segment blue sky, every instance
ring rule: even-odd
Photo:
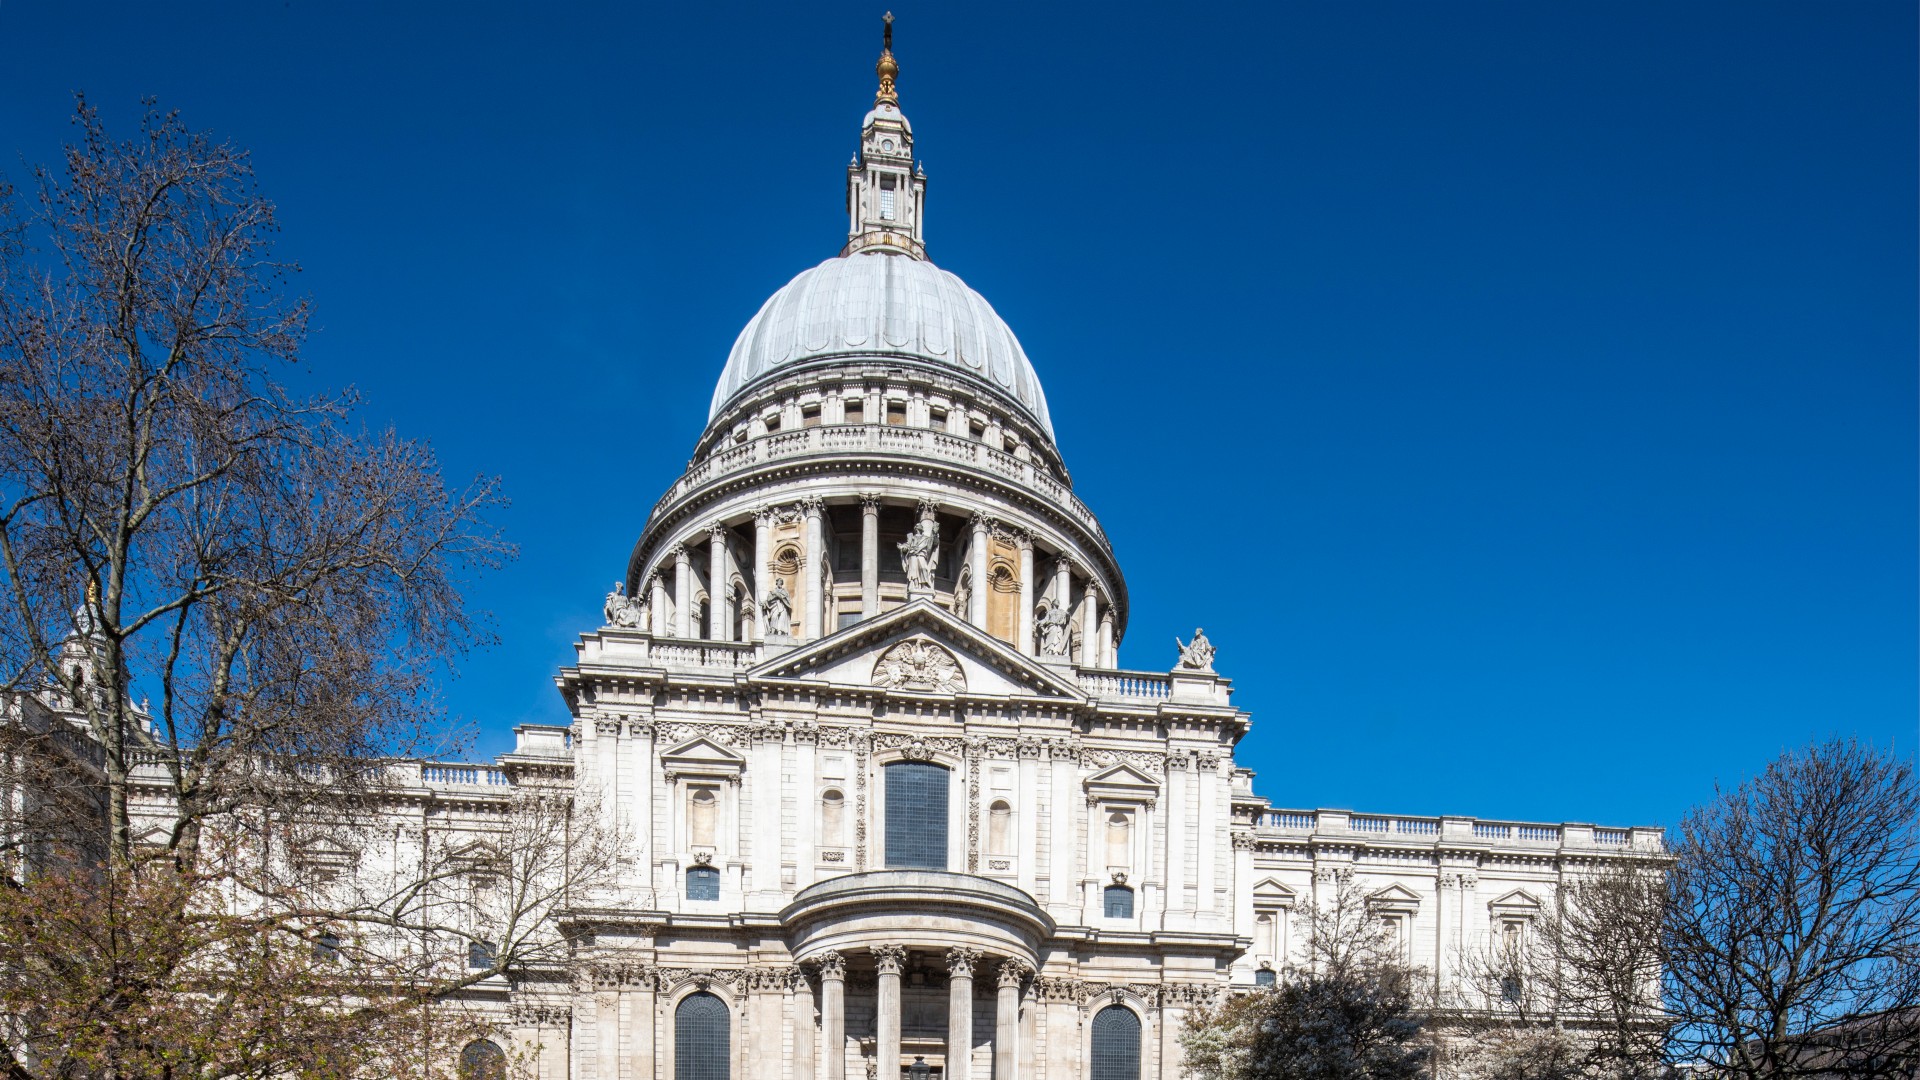
[[[929,252],[994,302],[1038,365],[1078,493],[1101,515],[1127,573],[1133,608],[1122,664],[1165,669],[1177,635],[1205,625],[1255,727],[1240,752],[1275,805],[1656,824],[1786,748],[1835,732],[1916,746],[1916,16],[1911,3],[1465,3],[1057,7],[894,3],[902,97],[930,176]],[[445,697],[487,753],[506,747],[514,723],[565,719],[550,678],[599,609],[654,501],[685,464],[732,337],[768,294],[843,241],[842,175],[872,90],[880,5],[112,4],[3,1],[0,20],[0,168],[55,159],[77,89],[127,126],[145,94],[251,149],[318,314],[300,383],[360,388],[371,420],[433,442],[452,476],[500,473],[514,502],[502,520],[522,557],[471,590],[496,619],[502,643],[467,659]]]

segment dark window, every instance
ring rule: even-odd
[[[1276,985],[1276,973],[1269,968],[1263,968],[1255,972],[1255,983],[1257,987],[1269,988]]]
[[[720,874],[718,868],[697,866],[688,870],[686,876],[686,899],[691,900],[718,900],[720,889]]]
[[[730,1080],[730,1027],[727,1007],[717,996],[706,992],[697,992],[682,1000],[675,1012],[675,1057],[674,1080]]]
[[[1095,1015],[1092,1030],[1092,1051],[1088,1080],[1140,1080],[1141,1034],[1140,1022],[1135,1014],[1122,1005],[1111,1005]]]
[[[847,610],[839,612],[837,624],[838,628],[844,628],[860,622],[863,614],[858,610]]]
[[[337,962],[340,957],[340,938],[334,934],[329,932],[320,934],[313,940],[312,949],[312,954],[315,959],[325,962]]]
[[[499,1046],[490,1040],[482,1039],[468,1043],[461,1051],[458,1070],[459,1080],[505,1080],[507,1074],[505,1054]]]
[[[1104,902],[1105,916],[1109,918],[1132,918],[1134,910],[1134,894],[1132,889],[1123,885],[1108,885],[1104,892]]]
[[[482,941],[471,941],[469,945],[468,960],[468,966],[473,969],[484,969],[491,968],[495,961],[495,950],[492,944]]]
[[[1510,974],[1502,977],[1500,981],[1501,995],[1503,1002],[1511,1004],[1519,1003],[1522,999],[1524,994],[1524,983],[1519,976]]]
[[[921,868],[943,870],[947,869],[947,828],[949,773],[945,768],[927,763],[901,762],[885,767],[885,866],[891,868]]]

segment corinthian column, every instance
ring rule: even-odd
[[[974,626],[985,629],[987,622],[988,598],[987,572],[988,568],[987,549],[991,521],[985,514],[975,513],[971,520],[971,540],[968,563],[972,584],[969,596],[969,605],[965,616]]]
[[[949,1012],[945,1080],[971,1080],[971,1063],[973,1004],[973,971],[980,955],[978,950],[960,947],[948,949],[947,960],[949,972]]]
[[[684,544],[676,544],[673,549],[675,569],[676,615],[673,632],[676,637],[694,637],[697,633],[693,618],[692,570],[690,556]]]
[[[862,519],[861,582],[862,614],[864,618],[871,618],[878,614],[879,597],[878,566],[879,561],[878,518],[880,499],[877,494],[861,495]]]
[[[723,523],[716,521],[709,525],[709,621],[708,636],[715,641],[727,641],[731,639],[731,593],[728,570],[728,529]]]
[[[1082,634],[1081,665],[1085,667],[1099,667],[1099,590],[1090,579],[1084,595]]]
[[[845,959],[839,952],[827,951],[816,957],[819,967],[821,990],[821,1021],[826,1060],[825,1080],[845,1080],[845,1016],[844,993]]]
[[[772,510],[764,507],[755,512],[755,544],[750,579],[754,607],[752,618],[755,640],[764,641],[768,636],[765,624],[765,605],[770,589],[772,576],[771,565],[771,540]]]
[[[907,952],[903,946],[880,946],[872,949],[878,972],[876,988],[876,1064],[878,1080],[895,1080],[899,1076],[901,1052],[901,977]]]
[[[1019,588],[1016,627],[1016,648],[1025,655],[1035,655],[1037,651],[1035,639],[1034,614],[1035,599],[1034,581],[1035,565],[1032,535],[1023,531],[1018,534],[1019,558]]]
[[[656,637],[668,636],[671,632],[667,616],[667,592],[663,575],[656,571],[649,580],[650,592],[649,613],[651,633]]]
[[[823,502],[817,498],[804,499],[806,550],[802,563],[804,568],[805,592],[804,608],[805,612],[804,631],[808,641],[824,636],[823,623],[824,611],[823,583],[826,579],[826,567],[822,524]]]
[[[993,1080],[1015,1080],[1018,1057],[1018,1004],[1022,983],[1034,970],[1022,960],[1009,959],[1001,962],[998,969],[996,1006]]]

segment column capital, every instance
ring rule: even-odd
[[[824,510],[824,499],[819,496],[807,496],[800,499],[798,505],[802,512],[810,518],[818,517]]]
[[[906,957],[906,947],[897,945],[874,946],[871,951],[875,959],[879,974],[897,976],[903,973]]]
[[[717,519],[706,525],[706,530],[710,536],[717,540],[722,540],[730,530],[728,526],[723,522]]]
[[[874,492],[866,492],[859,495],[860,504],[864,514],[877,514],[881,505],[882,497],[880,493]]]
[[[939,512],[940,504],[938,500],[928,497],[922,497],[917,502],[917,515],[920,520],[933,520]]]
[[[978,949],[962,947],[952,947],[947,951],[946,960],[950,976],[972,978],[975,967],[981,955]]]
[[[987,533],[991,531],[997,522],[996,518],[990,513],[984,510],[975,510],[970,515],[969,519],[971,528],[977,532]]]
[[[822,980],[843,980],[845,976],[846,962],[844,955],[837,951],[828,950],[817,955],[811,961],[816,965],[819,976]]]
[[[1053,570],[1055,575],[1063,574],[1071,576],[1076,568],[1075,560],[1069,555],[1064,552],[1055,556],[1053,563]]]
[[[1034,974],[1034,968],[1024,961],[1017,958],[1009,958],[999,962],[997,974],[997,982],[1000,987],[1012,987],[1017,988],[1028,978]]]
[[[769,505],[763,505],[753,509],[753,518],[757,527],[766,527],[775,523],[777,512],[776,507]]]
[[[691,556],[685,543],[677,542],[668,546],[667,553],[672,556],[676,564],[687,562]]]

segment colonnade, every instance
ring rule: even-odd
[[[983,958],[978,949],[955,947],[946,950],[945,959],[949,977],[949,1006],[945,1080],[1016,1080],[1019,999],[1023,983],[1035,973],[1031,965],[1015,957],[997,961],[994,1053],[991,1077],[973,1077],[972,1068],[974,978]],[[903,1063],[901,1048],[901,982],[909,952],[905,946],[883,945],[870,949],[876,968],[875,1058],[879,1080],[893,1080]],[[825,1080],[845,1080],[845,996],[846,956],[838,951],[828,951],[813,956],[820,977],[822,1041],[827,1050]]]
[[[734,641],[739,602],[753,604],[752,638],[766,641],[765,613],[773,592],[773,526],[779,514],[798,514],[803,523],[804,550],[800,558],[800,641],[814,640],[831,632],[830,577],[822,571],[825,554],[825,501],[811,496],[777,509],[756,511],[751,562],[741,567],[749,595],[737,595],[731,579],[736,558],[733,529],[719,520],[706,526],[708,603],[704,621],[696,618],[692,601],[696,582],[694,555],[688,540],[669,546],[648,581],[649,631],[658,636]],[[1063,552],[1053,556],[1049,583],[1038,580],[1035,540],[1025,529],[999,527],[990,515],[975,512],[969,520],[966,573],[970,580],[966,610],[955,613],[983,630],[989,625],[989,545],[997,530],[1019,552],[1014,646],[1029,655],[1072,661],[1086,667],[1112,667],[1115,663],[1114,615],[1100,585],[1089,575],[1077,599],[1074,594],[1075,559]],[[861,618],[871,618],[881,612],[879,515],[883,500],[877,493],[858,496],[861,509],[859,590]],[[1081,631],[1077,653],[1062,645],[1051,653],[1036,637],[1037,606],[1043,602],[1078,612]],[[918,521],[938,521],[938,503],[924,499],[918,503]]]

